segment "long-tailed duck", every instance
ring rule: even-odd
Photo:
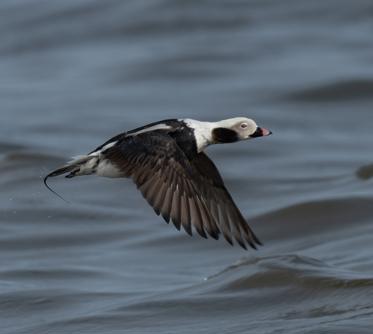
[[[90,153],[80,156],[44,177],[44,183],[48,188],[47,178],[65,174],[68,179],[77,176],[94,174],[106,177],[124,177],[132,179],[142,194],[158,215],[162,215],[166,222],[172,221],[178,231],[182,226],[187,233],[192,235],[192,226],[205,239],[208,235],[217,240],[221,232],[227,241],[233,245],[233,237],[239,245],[245,249],[247,244],[254,248],[261,243],[250,228],[226,188],[221,176],[214,164],[203,151],[210,144],[229,143],[268,135],[272,132],[258,126],[253,120],[242,117],[238,117],[216,122],[205,122],[189,119],[170,119],[152,123],[118,135],[110,139]]]

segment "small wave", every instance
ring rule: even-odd
[[[2,154],[10,152],[18,151],[24,149],[26,149],[22,146],[17,144],[5,142],[0,142],[0,151]]]
[[[373,212],[372,199],[368,197],[348,197],[346,198],[335,198],[311,201],[299,203],[267,213],[252,219],[249,222],[265,242],[267,240],[272,240],[276,241],[290,239],[302,239],[306,238],[309,240],[311,235],[318,235],[319,239],[323,235],[330,231],[334,234],[338,231],[349,228],[356,229],[357,223],[361,226],[364,224],[370,223]]]
[[[98,278],[106,278],[107,274],[105,272],[92,269],[80,268],[64,268],[52,269],[22,269],[6,270],[0,271],[0,278],[3,280],[13,280],[11,281],[23,280],[28,282],[30,280],[92,280]]]
[[[243,260],[223,270],[219,273],[209,277],[207,280],[212,281],[217,285],[215,290],[220,292],[227,291],[233,291],[260,288],[284,286],[296,286],[306,288],[318,289],[327,288],[346,288],[369,287],[373,286],[373,277],[357,272],[344,270],[327,264],[317,259],[300,255],[290,254],[288,255],[275,256],[247,259]]]
[[[32,152],[20,150],[11,150],[3,157],[2,161],[5,162],[11,163],[12,161],[15,165],[17,162],[28,163],[34,163],[36,162],[40,163],[48,161],[58,162],[60,163],[64,161],[63,158],[48,154],[46,154],[38,152]]]
[[[0,248],[2,252],[17,252],[32,251],[49,250],[53,251],[59,248],[74,247],[81,249],[85,246],[98,245],[103,243],[122,242],[125,238],[120,231],[114,231],[108,232],[102,231],[98,231],[93,233],[84,232],[74,233],[66,233],[62,235],[48,234],[41,236],[24,237],[12,238],[8,238],[5,240],[1,240],[1,244]]]

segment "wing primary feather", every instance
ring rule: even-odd
[[[220,204],[218,205],[219,213],[219,219],[220,227],[223,233],[223,235],[225,239],[229,244],[233,246],[233,241],[231,235],[232,231],[231,233],[230,223],[227,217],[223,208],[222,209],[222,204]]]
[[[180,230],[181,225],[180,216],[180,192],[178,186],[176,186],[173,195],[171,211],[171,216],[170,214],[173,223],[178,230]]]
[[[154,207],[158,212],[158,216],[161,212],[161,209],[167,188],[166,188],[164,183],[163,180],[161,180],[159,190],[156,195],[154,202]]]
[[[166,192],[164,196],[163,203],[160,210],[163,218],[165,219],[168,224],[170,220],[170,216],[172,201],[172,189],[170,185],[166,184],[164,185],[166,188]]]
[[[214,218],[208,207],[206,202],[208,201],[203,198],[201,199],[201,203],[203,206],[203,208],[208,218],[204,227],[208,234],[214,238],[215,240],[216,238],[216,233],[213,232],[215,231],[219,231],[217,227],[216,228],[216,223]]]
[[[186,182],[186,187],[188,196],[187,198],[189,206],[190,212],[191,222],[199,234],[200,234],[200,232],[198,228],[202,223],[202,219],[200,211],[197,204],[195,203],[198,201],[198,197],[196,197],[196,195],[191,189],[189,182]]]
[[[159,179],[155,179],[151,177],[145,181],[139,188],[142,193],[143,196],[147,201],[153,208],[154,212],[158,215],[160,215],[160,209],[155,204],[156,199],[158,194],[157,190],[159,183]]]
[[[192,230],[190,217],[190,213],[188,200],[186,197],[185,192],[181,197],[181,213],[182,215],[181,222],[184,229],[189,235],[192,235]]]
[[[145,198],[148,199],[148,195],[150,191],[152,188],[153,183],[151,177],[149,177],[146,181],[139,186],[139,189],[142,193]]]
[[[240,246],[246,250],[247,250],[246,243],[245,245],[245,240],[243,239],[242,234],[239,223],[240,223],[237,217],[234,213],[234,211],[230,210],[227,207],[227,214],[229,218],[230,225],[235,239],[236,241]]]
[[[242,215],[240,211],[237,208],[236,213],[238,218],[241,222],[241,227],[243,231],[243,235],[244,235],[247,242],[253,249],[257,249],[256,243],[257,245],[261,245],[261,243],[252,231],[247,223],[245,219]]]
[[[202,196],[201,197],[201,203],[203,207],[203,209],[208,217],[206,224],[204,227],[209,235],[215,239],[219,239],[219,229],[217,225],[217,221],[213,213],[212,206],[208,204],[211,199],[209,199],[209,195],[208,194],[206,198]]]
[[[181,203],[180,201],[181,207],[181,222],[184,229],[189,235],[192,235],[191,217],[190,213],[190,209],[188,199],[186,183],[184,179],[180,178],[179,184],[180,186],[180,190],[181,194],[180,197]]]
[[[165,185],[167,188],[162,207],[161,208],[162,215],[164,219],[169,223],[170,219],[172,208],[173,199],[175,186],[174,187],[175,182],[174,178],[175,178],[174,174],[175,174],[172,168],[167,168],[166,172],[167,182],[167,184],[165,180]]]
[[[199,213],[198,209],[196,208],[195,199],[192,197],[188,197],[188,201],[190,210],[191,222],[195,227],[196,223],[197,222],[201,219]]]
[[[204,196],[206,197],[205,202],[205,206],[211,217],[210,223],[211,223],[208,227],[207,231],[211,237],[215,239],[219,239],[220,233],[221,231],[219,227],[219,217],[218,210],[217,201],[214,195],[214,193],[205,188]]]
[[[156,205],[156,201],[160,192],[162,185],[162,181],[159,174],[157,172],[151,179],[151,184],[150,188],[148,192],[148,200],[151,205],[156,209],[159,211],[159,209]]]
[[[203,203],[199,197],[198,196],[198,200],[196,202],[198,209],[200,213],[201,220],[196,221],[195,227],[198,232],[203,238],[207,238],[206,231],[205,233],[204,227],[209,225],[209,217],[208,213],[204,207]]]
[[[258,245],[263,246],[263,244],[258,238],[255,234],[255,233],[251,231],[251,234],[254,240]]]
[[[132,174],[133,179],[137,185],[137,187],[139,187],[146,182],[146,177],[149,170],[148,171],[147,165],[145,165],[141,168],[139,168]]]

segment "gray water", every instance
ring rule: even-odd
[[[309,1],[169,0],[97,1],[1,0],[0,8],[0,333],[337,333],[373,333],[373,154],[373,1]],[[53,187],[71,203],[65,203],[43,188],[42,177],[72,156],[88,152],[115,134],[161,119],[186,117],[212,121],[235,116],[247,116],[273,131],[273,136],[235,144],[210,147],[207,151],[219,168],[233,197],[264,245],[257,251],[231,247],[223,241],[208,240],[178,232],[155,215],[129,180],[92,177],[50,180]]]

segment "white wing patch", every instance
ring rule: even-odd
[[[117,144],[118,141],[114,141],[109,143],[108,144],[103,147],[102,147],[100,151],[102,152],[112,147]]]
[[[118,141],[115,141],[111,142],[102,147],[101,149],[94,151],[88,155],[91,156],[98,156],[103,152],[117,144]],[[80,157],[84,157],[86,156],[82,156]],[[76,158],[75,156],[74,159]],[[78,156],[77,158],[79,158]]]
[[[126,135],[127,137],[132,136],[138,135],[139,134],[153,131],[158,130],[167,130],[172,129],[172,126],[162,123],[161,123],[143,129],[132,133],[130,133]]]

